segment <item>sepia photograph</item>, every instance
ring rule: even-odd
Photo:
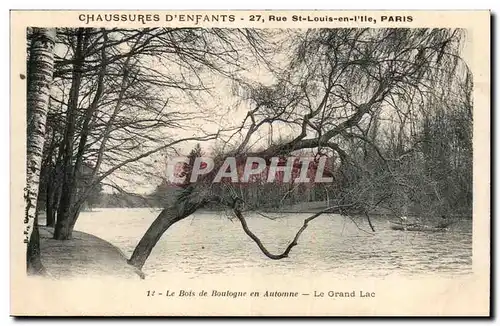
[[[367,287],[342,286],[342,281],[399,279],[428,280],[475,278],[476,218],[489,222],[489,207],[481,206],[486,214],[477,215],[475,184],[477,169],[474,125],[479,110],[489,115],[489,107],[478,106],[474,93],[478,81],[475,55],[489,51],[475,50],[478,33],[471,27],[379,26],[380,23],[416,23],[416,16],[333,12],[261,13],[229,12],[128,13],[72,12],[72,23],[47,26],[27,23],[16,42],[24,46],[16,55],[25,70],[12,70],[12,79],[25,85],[23,113],[17,118],[26,128],[12,127],[23,144],[16,155],[26,174],[18,176],[23,193],[20,209],[10,217],[16,221],[16,254],[27,280],[55,285],[89,281],[114,282],[136,289],[147,282],[140,300],[183,300],[186,306],[190,297],[219,300],[218,314],[227,300],[306,300],[356,300],[381,298],[373,282]],[[329,288],[260,287],[254,291],[223,283],[191,287],[181,280],[246,279],[251,288],[253,280],[281,278],[284,282],[290,277],[336,280]],[[282,21],[298,24],[281,28],[267,24]],[[238,26],[242,19],[256,24]],[[489,92],[489,84],[480,83],[484,92]],[[252,309],[238,312],[253,316]],[[142,313],[129,310],[123,314]]]

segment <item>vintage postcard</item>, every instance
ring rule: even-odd
[[[490,310],[490,11],[226,11],[11,11],[11,315],[22,316],[489,316]]]

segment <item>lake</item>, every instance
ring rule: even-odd
[[[410,276],[467,274],[472,272],[472,220],[460,220],[447,232],[404,232],[391,230],[386,219],[381,217],[371,217],[376,231],[372,234],[366,221],[358,218],[355,225],[349,218],[333,214],[325,214],[312,221],[302,235],[297,246],[293,248],[288,258],[278,261],[267,258],[244,232],[238,220],[223,212],[200,212],[175,224],[165,233],[156,246],[143,269],[148,278],[160,277],[166,273],[181,273],[190,276],[217,274],[234,276],[255,273],[263,275],[319,275],[325,273],[333,273],[340,277],[380,277],[394,275]],[[152,209],[118,209],[114,208],[82,212],[74,229],[101,237],[118,247],[129,257],[137,243],[160,211]],[[310,214],[273,214],[274,220],[253,213],[246,216],[249,227],[262,241],[273,254],[281,253]]]

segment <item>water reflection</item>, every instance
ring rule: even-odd
[[[405,232],[390,230],[384,218],[372,218],[377,233],[371,234],[362,231],[349,219],[336,215],[324,215],[313,221],[302,235],[298,246],[294,247],[289,258],[277,261],[270,260],[261,253],[255,244],[244,233],[238,221],[231,221],[222,213],[198,213],[176,224],[167,231],[154,249],[143,270],[150,277],[160,273],[179,272],[190,274],[224,274],[235,275],[256,272],[262,274],[319,274],[327,272],[348,276],[386,276],[394,273],[407,275],[422,274],[460,274],[472,272],[472,222],[468,220],[459,221],[449,232]],[[102,209],[94,212],[84,212],[79,219],[75,229],[96,235],[114,244],[130,256],[135,246],[158,212],[150,209]],[[278,253],[285,248],[308,214],[290,214],[274,221],[255,214],[247,217],[250,229],[260,237],[271,252]],[[365,230],[369,230],[368,224],[360,220],[357,225]]]

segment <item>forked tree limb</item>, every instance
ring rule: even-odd
[[[240,209],[233,207],[233,211],[236,216],[240,222],[244,231],[257,245],[262,252],[269,258],[275,260],[279,260],[287,257],[294,246],[298,245],[298,240],[304,230],[308,227],[308,223],[325,213],[331,212],[335,210],[335,209],[346,208],[353,206],[353,203],[348,205],[342,205],[334,206],[330,207],[318,212],[304,220],[303,226],[298,230],[294,238],[286,248],[283,253],[279,254],[274,254],[270,253],[259,238],[250,230],[246,221]]]

